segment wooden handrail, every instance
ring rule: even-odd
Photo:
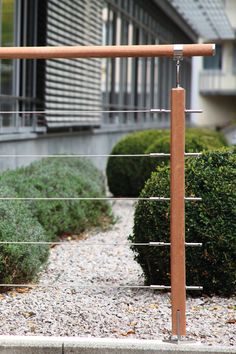
[[[174,57],[176,47],[181,48],[182,55],[183,57],[200,56],[209,56],[214,55],[215,49],[215,44],[193,44],[175,45],[130,45],[108,46],[61,46],[29,47],[0,47],[0,59],[39,59],[62,58],[103,58],[126,57]]]

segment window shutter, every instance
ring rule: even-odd
[[[101,114],[88,112],[92,110],[101,110],[101,60],[92,58],[93,59],[54,59],[46,60],[46,77],[45,100],[45,109],[53,112],[46,115],[47,126],[50,128],[80,126],[96,126],[100,125]],[[68,46],[77,45],[100,45],[102,38],[102,2],[95,0],[48,0],[47,21],[47,46],[53,46],[64,45]],[[71,114],[55,114],[54,111],[71,111]],[[75,111],[83,111],[83,113],[72,113]]]

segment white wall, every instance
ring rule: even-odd
[[[194,125],[210,127],[215,128],[216,126],[223,127],[225,126],[233,120],[236,120],[236,76],[234,71],[233,73],[233,47],[236,43],[232,41],[223,41],[222,66],[222,71],[219,75],[219,80],[217,80],[217,72],[215,80],[214,75],[209,74],[209,79],[207,76],[203,79],[209,80],[209,92],[204,95],[200,93],[200,74],[203,69],[202,64],[203,61],[201,57],[194,57],[192,63],[192,71],[193,75],[191,104],[192,108],[203,109],[203,114],[192,114],[191,120]],[[214,79],[211,86],[210,78]],[[221,93],[219,96],[219,90]],[[235,6],[236,1],[234,1]]]
[[[236,28],[236,1],[234,0],[225,0],[225,10],[227,14],[229,19],[232,26],[232,27]]]

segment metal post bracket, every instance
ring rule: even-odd
[[[173,47],[173,56],[174,60],[182,60],[183,58],[183,45],[181,44],[175,44]]]

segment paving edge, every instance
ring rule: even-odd
[[[158,340],[117,339],[109,338],[97,338],[91,337],[87,338],[79,337],[56,337],[34,336],[0,336],[0,354],[12,354],[16,353],[23,354],[38,354],[42,353],[59,354],[70,354],[74,353],[85,354],[117,354],[157,354],[161,353],[165,354],[174,353],[186,353],[190,354],[199,353],[205,354],[210,353],[218,354],[223,353],[236,353],[236,346],[229,347],[221,346],[207,346],[200,343],[186,343],[176,344],[168,343]]]

